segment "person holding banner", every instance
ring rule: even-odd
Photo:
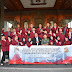
[[[1,38],[1,49],[3,53],[3,55],[1,61],[1,65],[4,65],[4,62],[2,61],[5,61],[5,57],[7,49],[7,45],[6,47],[7,43],[5,37],[5,35],[2,35]]]
[[[42,38],[38,37],[38,33],[35,33],[35,37],[32,39],[33,45],[41,45],[41,39]]]
[[[45,33],[43,37],[45,38],[41,41],[41,45],[48,45],[49,43],[49,39],[48,39],[46,34]]]

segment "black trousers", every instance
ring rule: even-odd
[[[2,64],[4,60],[5,62],[5,55],[8,55],[8,60],[9,58],[9,53],[10,52],[7,51],[3,52],[3,56],[2,57],[1,62]]]
[[[4,60],[5,62],[5,58],[6,52],[7,51],[3,52],[3,56],[2,57],[1,62],[2,64]]]

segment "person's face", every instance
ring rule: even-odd
[[[28,34],[30,34],[30,31],[28,31]]]
[[[35,37],[38,37],[38,35],[39,34],[35,33]]]
[[[39,28],[42,28],[42,26],[43,25],[39,24]]]
[[[31,38],[29,38],[29,43],[31,40]]]
[[[24,28],[27,28],[27,25],[24,25]]]
[[[54,23],[54,27],[55,26],[58,24]]]
[[[47,39],[47,35],[44,35],[44,38]]]
[[[62,32],[62,29],[60,27],[59,31]]]
[[[2,39],[5,39],[5,36],[2,36]]]
[[[13,29],[13,32],[16,32],[16,29]]]
[[[25,38],[23,38],[23,41],[25,41]]]
[[[53,40],[53,37],[51,35],[51,40]]]
[[[68,38],[65,38],[66,41],[68,41]]]
[[[22,30],[20,30],[20,33],[22,33]]]
[[[16,35],[15,40],[18,40],[18,36],[17,37]]]
[[[47,34],[47,31],[45,29],[44,33]]]
[[[20,26],[18,23],[17,27],[19,28]]]
[[[33,31],[35,31],[35,28],[33,28]]]
[[[8,28],[8,32],[12,31],[10,30],[12,29]]]
[[[30,27],[33,28],[33,24],[31,24]]]
[[[9,40],[12,38],[8,37],[8,41]]]
[[[47,26],[50,26],[49,22],[48,24],[47,22]]]
[[[57,40],[60,40],[60,37],[57,37]]]

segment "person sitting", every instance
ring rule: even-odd
[[[48,45],[49,43],[49,38],[48,40],[46,33],[43,37],[45,38],[41,41],[41,45]]]
[[[3,61],[5,61],[5,57],[7,49],[7,45],[6,47],[7,43],[5,37],[5,35],[1,35],[1,49],[3,53],[3,55],[1,61],[1,65],[5,64],[4,63]]]
[[[31,38],[28,38],[27,46],[30,47],[32,45],[32,41]]]
[[[53,36],[50,36],[49,39],[49,45],[54,45],[55,44]]]
[[[60,38],[58,35],[55,40],[55,45],[60,46],[62,45],[62,41],[61,43]]]
[[[66,35],[64,45],[70,45],[71,43],[68,38]]]
[[[32,39],[33,43],[33,45],[41,45],[41,39],[42,38],[38,37],[38,33],[35,33],[35,37]]]
[[[12,45],[19,45],[18,36],[16,35],[14,39],[12,41]]]

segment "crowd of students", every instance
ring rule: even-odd
[[[3,65],[3,61],[5,60],[5,55],[8,54],[9,56],[9,48],[10,44],[15,45],[25,46],[26,44],[29,48],[31,45],[55,45],[59,46],[64,45],[71,45],[72,43],[72,29],[70,28],[69,30],[68,25],[67,23],[65,27],[61,27],[57,26],[57,25],[55,22],[53,28],[52,26],[51,28],[50,23],[47,23],[47,26],[43,28],[42,29],[42,25],[40,23],[39,26],[40,27],[36,28],[34,27],[32,23],[30,26],[30,28],[27,28],[27,25],[24,25],[24,29],[22,29],[18,23],[17,28],[13,28],[13,29],[12,33],[10,28],[7,29],[9,30],[4,32],[4,28],[2,29],[1,34],[1,48],[3,52],[2,60],[1,61],[1,65]]]

